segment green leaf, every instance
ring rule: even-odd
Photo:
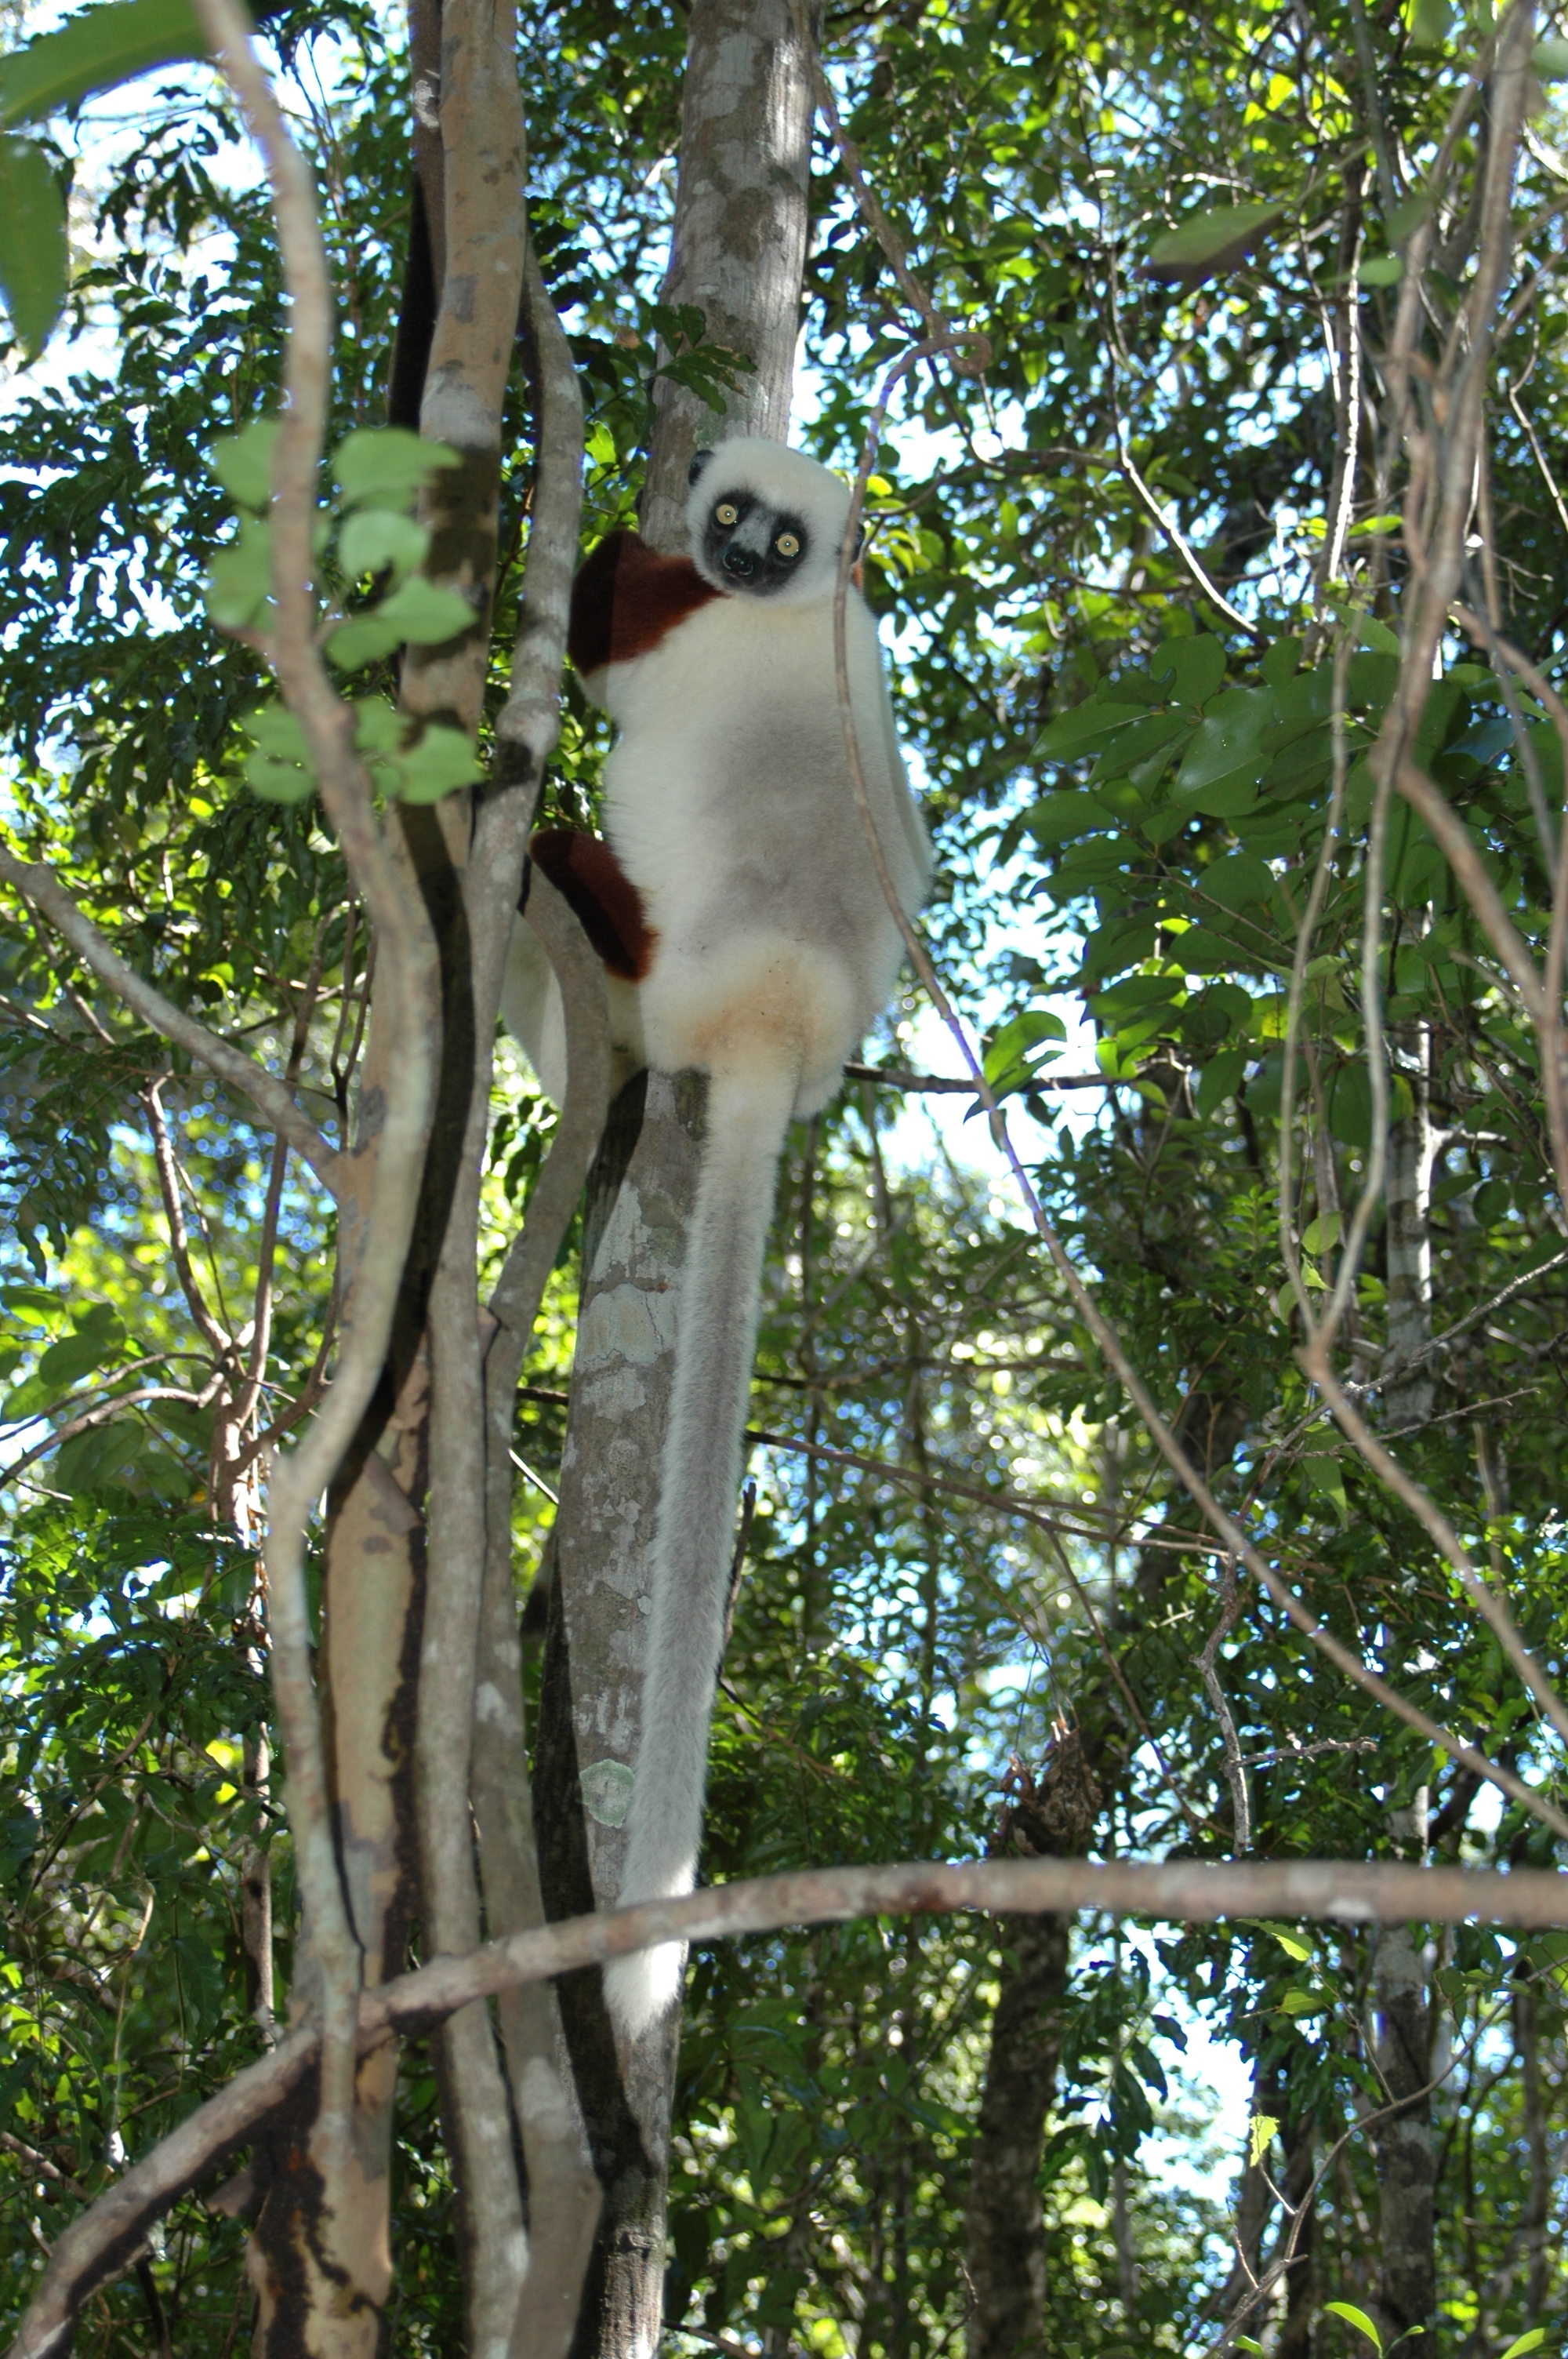
[[[1196,891],[1228,910],[1236,912],[1268,897],[1276,880],[1267,864],[1253,853],[1240,851],[1226,856],[1199,871],[1195,882]]]
[[[43,151],[30,141],[0,136],[0,289],[16,337],[30,359],[40,351],[64,304],[68,280],[68,255],[64,207],[57,177]]]
[[[1452,21],[1452,12],[1448,0],[1413,0],[1409,11],[1411,45],[1414,49],[1428,51],[1442,49],[1448,37]]]
[[[460,730],[443,724],[428,723],[416,745],[395,758],[402,800],[411,804],[431,804],[460,787],[478,781],[483,774],[468,735]]]
[[[1339,2317],[1354,2326],[1369,2339],[1380,2354],[1383,2348],[1379,2331],[1371,2318],[1363,2310],[1354,2305],[1340,2301],[1328,2301],[1324,2306],[1325,2313]]]
[[[1293,1987],[1283,1993],[1279,2003],[1279,2011],[1290,2017],[1321,2013],[1326,2002],[1322,1997],[1303,1989]]]
[[[1330,1250],[1337,1244],[1341,1232],[1341,1214],[1335,1210],[1313,1219],[1302,1234],[1301,1243],[1303,1250],[1312,1255],[1321,1255]],[[1311,1954],[1306,1950],[1299,1950],[1294,1953],[1305,1958]]]
[[[350,671],[391,653],[405,643],[419,645],[438,644],[459,636],[475,623],[474,609],[457,592],[413,576],[375,606],[342,624],[330,635],[326,648],[334,665]]]
[[[412,517],[385,508],[367,507],[353,513],[344,525],[339,539],[339,559],[345,574],[351,579],[390,569],[398,582],[423,562],[429,548],[430,531]]]
[[[254,516],[242,517],[237,539],[214,552],[211,561],[205,600],[210,617],[222,628],[243,629],[254,622],[268,600],[272,588],[272,560],[270,525]]]
[[[411,506],[417,491],[434,473],[460,463],[459,453],[445,444],[428,441],[403,428],[361,428],[351,432],[333,454],[332,468],[341,490],[341,505],[346,507],[373,506],[403,512]]]
[[[1403,277],[1404,265],[1402,257],[1397,255],[1382,255],[1362,259],[1357,267],[1357,277],[1359,284],[1373,287],[1386,287],[1397,284]]]
[[[1169,680],[1171,696],[1183,703],[1200,706],[1207,702],[1222,684],[1227,665],[1224,644],[1210,634],[1196,634],[1165,641],[1150,658],[1149,671],[1156,680]]]
[[[1538,41],[1531,52],[1531,69],[1541,82],[1568,80],[1568,41],[1555,37]],[[1537,2346],[1528,2337],[1512,2347],[1509,2353],[1504,2354],[1504,2359],[1513,2359],[1514,2353]],[[1543,2330],[1530,2330],[1539,2341],[1543,2336]]]
[[[279,761],[260,752],[254,752],[245,758],[244,774],[248,787],[261,799],[280,804],[295,804],[306,800],[314,790],[314,776],[294,765]]]
[[[406,725],[405,718],[382,697],[356,700],[353,708],[355,718],[354,743],[357,749],[365,754],[394,754],[401,742]]]
[[[1546,2329],[1538,2326],[1528,2331],[1514,2341],[1501,2355],[1501,2359],[1524,2359],[1524,2355],[1539,2348],[1546,2338]],[[1568,51],[1568,43],[1555,43],[1551,46]],[[1568,77],[1568,63],[1564,63],[1563,75]]]
[[[1043,798],[1025,815],[1024,825],[1043,850],[1098,832],[1117,823],[1100,796],[1085,790],[1061,792]]]
[[[242,724],[255,744],[244,765],[244,775],[252,791],[264,800],[283,804],[301,803],[314,791],[315,776],[303,727],[283,703],[275,701],[243,715]]]
[[[52,1472],[56,1486],[75,1496],[107,1486],[136,1458],[147,1439],[141,1427],[132,1419],[121,1419],[81,1434],[62,1446],[55,1457]]]
[[[1228,788],[1239,782],[1255,786],[1266,764],[1260,741],[1275,718],[1273,701],[1268,690],[1230,690],[1219,698],[1198,724],[1175,777],[1173,791],[1177,799],[1193,802],[1195,808],[1207,809],[1209,805],[1197,799],[1217,786]]]
[[[107,1360],[115,1355],[124,1337],[119,1321],[111,1313],[106,1321],[81,1323],[76,1332],[49,1347],[40,1356],[36,1372],[38,1380],[53,1394],[64,1391],[85,1375],[101,1367]]]
[[[1035,741],[1029,758],[1059,761],[1072,758],[1117,730],[1144,717],[1145,710],[1141,705],[1090,699],[1053,721]]]
[[[0,61],[0,124],[34,120],[66,107],[86,96],[158,66],[206,56],[207,45],[190,0],[114,0],[114,5],[85,8],[68,17],[64,24]]]
[[[272,457],[281,421],[276,418],[259,418],[252,420],[235,435],[221,438],[211,448],[211,462],[214,473],[237,505],[259,513],[265,510],[270,502]]]
[[[1207,1062],[1195,1094],[1195,1106],[1199,1118],[1206,1120],[1223,1103],[1234,1096],[1241,1082],[1248,1060],[1246,1049],[1233,1049],[1222,1051]]]
[[[1249,2165],[1255,2169],[1261,2164],[1280,2127],[1279,2119],[1262,2113],[1251,2117],[1249,2125]]]
[[[1189,286],[1242,263],[1263,230],[1282,218],[1282,204],[1254,203],[1207,208],[1191,214],[1152,244],[1145,267],[1149,277]]]
[[[1342,1467],[1338,1460],[1327,1453],[1307,1453],[1299,1462],[1299,1472],[1313,1495],[1328,1500],[1342,1527],[1348,1527],[1350,1513]],[[1289,2003],[1294,1994],[1287,1994],[1282,2005],[1287,2012],[1313,2011],[1322,2005],[1322,2001],[1313,2000],[1307,2007],[1294,2008]]]
[[[1047,1009],[1030,1009],[1003,1026],[988,1048],[984,1061],[985,1076],[997,1095],[1028,1088],[1036,1077],[1037,1051],[1048,1044],[1064,1041],[1067,1035],[1062,1019]]]
[[[1357,634],[1364,645],[1374,651],[1399,657],[1402,655],[1401,643],[1398,636],[1389,625],[1374,615],[1363,614],[1357,617]]]

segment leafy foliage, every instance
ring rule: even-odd
[[[991,337],[985,386],[916,379],[873,479],[871,592],[898,650],[900,723],[927,785],[943,846],[935,931],[947,972],[985,1023],[987,1074],[1018,1124],[1042,1191],[1167,1413],[1275,1561],[1341,1635],[1443,1723],[1558,1794],[1561,1769],[1540,1724],[1429,1538],[1336,1434],[1295,1360],[1281,1220],[1320,1297],[1333,1284],[1374,1140],[1370,1060],[1382,1029],[1397,1145],[1421,1117],[1435,1136],[1428,1217],[1432,1400],[1396,1438],[1513,1600],[1528,1646],[1560,1680],[1568,1603],[1560,1473],[1564,1281],[1539,1059],[1475,916],[1420,822],[1379,805],[1366,756],[1395,690],[1406,567],[1393,494],[1366,444],[1336,541],[1351,333],[1386,352],[1423,175],[1482,31],[1330,5],[1142,11],[1008,3],[835,17],[833,67],[851,127],[936,299]],[[328,1343],[330,1219],[235,1108],[88,988],[18,904],[0,924],[5,1180],[17,1245],[5,1260],[1,1364],[9,1508],[3,1609],[6,2321],[81,2191],[91,2192],[259,2049],[241,1886],[259,1856],[271,1878],[280,1987],[294,1919],[287,1839],[262,1766],[266,1712],[253,1549],[255,1458],[218,1499],[214,1432],[246,1388],[246,1321],[272,1290],[250,1442],[296,1411]],[[1097,1842],[1226,1857],[1237,1841],[1226,1747],[1195,1658],[1222,1610],[1212,1558],[1031,1235],[977,1175],[980,1125],[918,1134],[858,1084],[797,1143],[782,1190],[756,1422],[762,1490],[717,1732],[708,1870],[974,1853],[1011,1755],[1037,1757],[1069,1720],[1093,1744],[1106,1797]],[[277,404],[281,292],[269,226],[205,82],[158,78],[90,173],[88,136],[54,124],[96,241],[80,263],[56,369],[17,377],[1,425],[0,705],[6,715],[8,823],[119,949],[174,997],[283,1066],[330,1125],[346,1121],[368,957],[287,716],[235,633],[254,621],[269,586],[265,425]],[[986,1924],[869,1926],[757,1942],[699,1960],[680,2093],[668,2316],[704,2332],[816,2350],[935,2354],[965,2315],[963,2208],[1006,1932]],[[1355,2125],[1382,2101],[1367,2037],[1372,1952],[1366,1938],[1287,1927],[1167,1929],[1138,1939],[1087,1925],[1057,2019],[1058,2097],[1044,2151],[1051,2347],[1120,2353],[1211,2334],[1231,2262],[1216,2186],[1346,2136],[1283,2333],[1359,2349],[1377,2289],[1363,2223],[1377,2212],[1377,2153]],[[535,244],[589,401],[591,533],[631,519],[657,365],[719,412],[741,366],[659,301],[686,31],[679,12],[597,1],[525,18]],[[272,20],[282,57],[323,67],[308,104],[341,321],[332,655],[360,689],[360,744],[389,795],[459,784],[462,754],[404,745],[388,692],[395,647],[458,620],[420,579],[418,531],[384,427],[387,353],[407,229],[405,60],[371,12]],[[1509,1944],[1465,1927],[1433,1966],[1442,2037],[1455,2060],[1436,2101],[1440,2289],[1454,2332],[1488,2350],[1563,2309],[1561,2233],[1520,2272],[1518,2238],[1564,2107],[1563,1958],[1558,1937]],[[1487,1815],[1468,1773],[1382,1715],[1252,1596],[1217,1653],[1260,1855],[1395,1856],[1422,1820],[1441,1856],[1525,1864],[1550,1840],[1512,1803]],[[1559,683],[1568,541],[1543,455],[1568,424],[1552,256],[1556,83],[1521,178],[1515,283],[1547,273],[1501,354],[1487,545],[1468,603]],[[1451,637],[1414,752],[1539,957],[1563,772],[1548,706],[1499,649]],[[879,255],[824,147],[817,155],[808,319],[808,439],[827,458],[856,451],[881,366],[903,347]],[[104,2296],[83,2346],[142,2348],[155,2303],[192,2355],[243,2334],[242,2226],[192,2198],[136,2274]],[[399,2349],[456,2348],[460,2304],[434,2071],[412,2058],[401,2099]],[[57,147],[14,138],[1,281],[18,345],[41,343],[64,287]],[[1198,2146],[1182,2044],[1203,2026],[1248,2059],[1255,2105],[1195,2193],[1173,2183],[1162,2156]],[[1354,1382],[1375,1388],[1400,1315],[1397,1241],[1379,1209],[1345,1339]],[[557,1273],[517,1436],[518,1452],[549,1484],[560,1446],[570,1267]],[[497,1114],[486,1184],[487,1241],[514,1226],[549,1128],[521,1082]],[[84,16],[0,71],[5,124],[38,119],[103,84],[73,62]],[[497,647],[514,623],[529,506],[525,386],[507,466]],[[578,821],[594,809],[603,725],[573,690],[551,810]],[[1293,1192],[1278,1199],[1291,976],[1301,981]],[[1368,858],[1379,829],[1386,886],[1374,1007],[1361,951]],[[912,1004],[875,1052],[901,1071],[928,1051]],[[1473,258],[1450,206],[1437,299],[1463,286]],[[100,13],[154,48],[150,0]],[[520,1557],[546,1521],[538,1490],[519,1495]],[[1321,862],[1326,887],[1310,943],[1302,917]],[[160,1185],[157,1124],[186,1178]]]

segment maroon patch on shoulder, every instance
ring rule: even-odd
[[[530,841],[530,856],[571,907],[595,951],[611,973],[629,982],[640,982],[650,970],[658,938],[647,922],[641,891],[626,875],[608,842],[578,830],[546,829],[536,832]]]
[[[658,557],[634,531],[615,530],[598,544],[576,575],[571,594],[568,649],[578,672],[590,675],[612,662],[629,661],[650,651],[685,617],[719,594],[701,575],[689,557]]]

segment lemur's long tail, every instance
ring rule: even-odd
[[[710,1717],[721,1649],[764,1251],[773,1212],[778,1160],[797,1087],[795,1073],[781,1071],[741,1078],[719,1072],[710,1082],[703,1159],[678,1303],[674,1390],[663,1458],[650,1586],[653,1599],[638,1756],[621,1896],[622,1903],[686,1894],[693,1886],[700,1838]],[[634,2036],[677,1996],[682,1951],[669,1944],[616,1961],[605,1976],[611,2006],[622,2026]]]

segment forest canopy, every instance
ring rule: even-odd
[[[1386,0],[1206,5],[768,4],[269,7],[248,51],[219,1],[124,0],[66,17],[12,10],[0,64],[0,2320],[24,2352],[622,2353],[669,2350],[915,2359],[1141,2351],[1523,2359],[1568,2315],[1568,1905],[1473,1903],[925,1906],[695,1941],[679,2034],[633,2056],[611,2036],[594,1966],[432,2006],[355,2062],[361,2000],[415,1968],[611,1903],[625,1798],[622,1628],[665,1396],[607,1416],[586,1343],[613,1285],[662,1339],[704,1114],[693,1075],[610,1079],[599,964],[541,886],[530,907],[568,995],[573,1082],[558,1110],[495,1017],[530,826],[596,828],[611,726],[561,657],[569,573],[609,530],[659,531],[694,441],[786,434],[861,489],[864,578],[937,866],[912,963],[829,1108],[790,1131],[769,1245],[700,1882],[910,1861],[1559,1870],[1568,1832],[1566,1403],[1568,497],[1568,37],[1544,12]],[[129,2174],[254,2067],[276,2087],[144,2197]],[[716,135],[716,59],[771,128]]]

